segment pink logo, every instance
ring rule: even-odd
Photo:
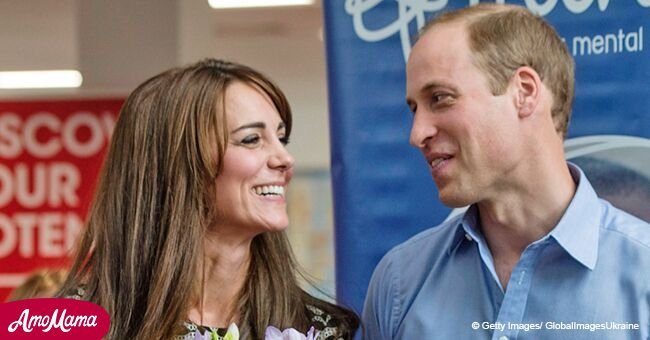
[[[0,339],[100,339],[107,333],[110,321],[107,312],[98,305],[84,301],[59,298],[39,298],[35,299],[21,300],[0,304]]]

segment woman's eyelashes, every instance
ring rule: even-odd
[[[262,137],[258,134],[251,134],[239,140],[237,144],[245,146],[249,146],[249,147],[258,145],[262,141]],[[289,136],[286,136],[282,135],[277,137],[281,144],[285,146],[290,142]]]
[[[259,135],[257,134],[253,134],[245,137],[242,140],[241,139],[239,144],[246,145],[250,146],[259,143],[260,139],[261,139]]]

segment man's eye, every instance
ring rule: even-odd
[[[432,96],[432,100],[435,104],[436,103],[442,102],[449,99],[450,97],[450,95],[441,93],[437,93]]]
[[[241,140],[241,144],[250,145],[259,142],[260,138],[258,135],[250,135]]]
[[[432,108],[437,109],[442,109],[453,105],[455,101],[456,97],[455,98],[452,94],[446,93],[436,93],[432,95],[431,100],[431,104]]]

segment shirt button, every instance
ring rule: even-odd
[[[465,236],[468,241],[473,241],[473,238],[467,233],[466,232]]]
[[[502,336],[498,339],[501,340],[508,340],[508,337],[506,336]]]

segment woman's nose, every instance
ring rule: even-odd
[[[278,169],[287,170],[293,168],[293,166],[295,161],[293,157],[282,143],[278,143],[274,148],[273,154],[271,156],[269,160],[269,165],[271,168]]]

